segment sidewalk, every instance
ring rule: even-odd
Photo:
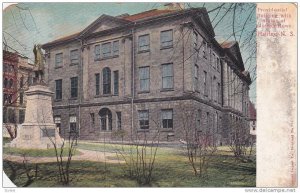
[[[94,151],[80,149],[76,149],[81,153],[80,155],[76,155],[72,157],[72,160],[83,161],[83,160],[90,161],[99,162],[118,163],[123,163],[125,162],[121,160],[113,159],[117,155],[113,153]],[[43,163],[56,162],[57,157],[26,157],[26,161],[29,163]],[[13,155],[3,154],[3,159],[6,160],[16,162],[23,163],[24,159],[24,157],[22,156]],[[66,161],[67,159],[67,157],[63,157],[63,160]]]

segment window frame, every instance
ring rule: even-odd
[[[208,91],[207,78],[207,72],[206,71],[202,71],[204,72],[204,83],[203,81],[204,85],[204,96],[208,97]]]
[[[113,90],[114,88],[113,93],[116,97],[117,96],[119,95],[119,71],[117,70],[115,71],[113,71],[113,86],[114,84]]]
[[[116,112],[116,126],[117,130],[121,130],[122,128],[122,115],[120,111]]]
[[[59,52],[61,53],[56,53],[55,56],[55,68],[58,68],[63,67],[63,52]],[[60,58],[60,60],[57,59]]]
[[[149,92],[150,90],[150,67],[148,66],[142,66],[144,67],[139,67],[139,92]],[[141,74],[141,70],[143,70],[146,69],[148,70],[147,77],[142,77]],[[147,82],[148,87],[144,89],[143,89],[142,85]]]
[[[94,60],[96,61],[101,59],[101,46],[102,45],[98,44],[94,46]]]
[[[110,58],[112,55],[112,42],[105,42],[107,43],[102,43],[101,46],[101,54],[103,59],[108,58]],[[108,46],[107,48],[104,46]],[[103,52],[106,51],[108,52]]]
[[[71,114],[70,116],[69,114],[69,131],[70,135],[71,133],[75,133],[78,134],[77,123],[77,116],[75,114]],[[72,119],[70,118],[74,118],[75,116],[75,122],[73,121],[71,122]],[[75,124],[75,128],[74,126]]]
[[[161,69],[162,85],[162,90],[173,90],[174,88],[174,68],[173,63],[166,63],[161,65]],[[164,66],[167,66],[168,65],[172,66],[172,68],[171,72],[172,76],[170,75],[164,75]],[[171,87],[164,87],[164,80],[170,79],[169,78],[171,79],[172,85]]]
[[[55,100],[62,100],[62,79],[58,79],[56,80],[55,81]],[[58,84],[60,81],[60,89],[59,91]],[[59,94],[59,98],[57,97]]]
[[[95,95],[98,96],[100,95],[100,73],[95,73]]]
[[[115,56],[119,56],[119,49],[120,45],[119,40],[116,40],[112,42],[112,55]]]
[[[161,121],[162,129],[167,130],[173,130],[174,126],[174,113],[173,109],[161,109]],[[164,115],[163,114],[167,112],[171,112],[172,119],[168,119],[164,119]],[[167,127],[164,127],[164,120],[167,120]],[[171,127],[168,126],[171,124]],[[171,120],[171,122],[169,121]]]
[[[150,130],[148,129],[150,128],[149,125],[150,125],[149,122],[149,110],[139,110],[138,113],[139,129],[139,130],[144,131]],[[148,116],[141,116],[141,114],[145,114]]]
[[[72,49],[74,50],[70,50],[70,65],[78,65],[79,63],[79,49]],[[74,57],[74,54],[72,53],[76,53],[75,56],[77,57],[73,58],[71,57]],[[75,62],[72,61],[75,60]]]
[[[75,77],[71,77],[70,80],[71,86],[70,84],[70,88],[71,94],[70,92],[71,99],[76,99],[78,96],[78,78],[77,76]],[[72,82],[72,80],[74,81],[76,82]],[[75,95],[76,92],[76,97]]]
[[[25,109],[20,109],[19,112],[19,124],[20,124],[24,123],[25,119]],[[22,113],[21,114],[21,112],[22,112]]]
[[[150,34],[143,34],[145,35],[140,35],[138,38],[138,51],[141,52],[145,52],[150,51]],[[149,41],[147,42],[146,40],[146,44],[147,43],[149,44],[141,45],[141,39],[145,37],[149,37],[145,39]],[[144,47],[145,47],[147,48],[145,49],[140,49]]]
[[[111,69],[108,67],[106,67],[102,69],[102,94],[105,95],[111,95]]]
[[[194,87],[195,91],[199,91],[199,67],[196,63],[194,66]]]
[[[174,39],[173,35],[174,37],[173,33],[173,29],[168,29],[170,30],[164,30],[160,32],[160,45],[161,49],[170,48],[174,47],[173,46],[173,39]],[[163,34],[166,33],[167,33],[170,32],[171,36],[170,40],[166,41],[167,40],[163,41]],[[165,44],[167,45],[164,45]]]

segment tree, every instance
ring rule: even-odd
[[[253,152],[253,147],[255,143],[255,137],[250,135],[249,131],[249,127],[247,123],[246,125],[245,122],[238,119],[239,118],[233,118],[232,116],[230,124],[231,130],[229,137],[230,143],[230,148],[234,155],[236,159],[243,159],[247,158],[249,159]]]
[[[194,171],[194,175],[202,178],[203,177],[207,176],[210,161],[214,154],[217,150],[217,133],[216,128],[213,127],[210,121],[210,117],[206,117],[207,123],[206,125],[200,124],[199,120],[201,120],[201,111],[193,107],[181,107],[182,111],[180,115],[182,124],[183,136],[185,137],[184,140],[180,140],[186,145],[186,155],[190,164]],[[206,128],[203,127],[206,126]]]
[[[157,128],[150,128],[153,130],[152,134],[148,134],[148,132],[144,132],[140,135],[136,132],[132,132],[130,138],[131,138],[129,147],[129,151],[124,150],[124,148],[117,150],[116,154],[119,159],[125,162],[125,167],[123,170],[124,174],[136,180],[137,183],[141,186],[151,186],[153,179],[153,172],[155,168],[155,162],[160,140],[160,126],[156,121],[152,120],[156,127]],[[122,143],[123,145],[123,140]]]

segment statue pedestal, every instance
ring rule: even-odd
[[[59,135],[58,130],[55,125],[53,120],[52,103],[52,98],[53,92],[49,90],[48,86],[37,84],[39,85],[30,86],[29,89],[25,92],[27,99],[25,118],[24,122],[20,128],[18,128],[17,136],[10,144],[11,147],[37,149],[41,149],[54,148],[53,143],[57,144],[57,147],[61,147],[62,141]]]

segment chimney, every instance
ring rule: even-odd
[[[165,9],[170,10],[183,10],[184,8],[184,3],[165,3],[164,6]]]

